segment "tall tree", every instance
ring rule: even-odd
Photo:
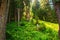
[[[58,30],[59,34],[59,40],[60,38],[60,0],[52,0],[54,5],[55,10],[57,15],[59,26],[59,32]]]
[[[9,6],[10,0],[2,0],[1,6],[0,9],[0,40],[6,40],[5,37],[5,35],[6,23],[8,15]]]

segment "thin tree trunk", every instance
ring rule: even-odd
[[[8,17],[8,21],[10,24],[10,13]]]
[[[16,23],[18,18],[17,15],[17,9],[15,8],[14,14],[15,12],[14,16],[15,14],[15,21]]]
[[[16,9],[18,10],[18,25],[19,27],[20,16],[20,8]]]
[[[17,22],[17,16],[15,12],[14,16],[15,14],[15,22]]]

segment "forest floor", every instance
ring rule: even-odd
[[[37,26],[34,24],[35,22],[34,23],[30,22],[22,21],[20,22],[20,26],[18,28],[17,23],[13,22],[7,24],[6,31],[6,39],[9,40],[59,40],[58,37],[58,24],[44,21],[40,20],[39,19],[39,23],[40,23],[37,31]]]

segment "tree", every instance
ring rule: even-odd
[[[13,1],[10,1],[10,5],[8,15],[8,21],[9,23],[14,20],[15,20],[16,23],[17,21],[17,16],[16,11],[17,13],[15,5],[15,0],[11,0]],[[15,17],[15,18],[14,19],[14,17]]]
[[[19,21],[21,21],[24,9],[23,11],[24,7],[24,5],[23,0],[15,0],[16,6],[18,17],[18,27],[19,25]]]
[[[60,0],[52,0],[53,2],[56,13],[56,15],[58,19],[59,27],[59,32],[58,30],[59,34],[59,40],[60,38]]]
[[[23,0],[15,0],[16,6],[16,8],[19,12],[18,13],[20,12],[20,20],[21,20],[23,13],[24,5]],[[21,11],[19,11],[19,10],[20,10]]]
[[[9,6],[10,0],[2,0],[1,6],[0,9],[0,40],[6,40],[5,37],[5,33],[6,25],[8,14]],[[3,7],[3,11],[2,9]]]
[[[0,0],[0,7],[1,5],[2,0]]]
[[[25,11],[26,15],[26,20],[29,21],[30,19],[30,0],[24,0]]]

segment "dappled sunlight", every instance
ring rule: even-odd
[[[58,31],[59,27],[57,24],[53,24],[53,25],[46,23],[45,22],[46,27],[49,27],[56,31]]]
[[[38,22],[43,23],[47,26],[45,27],[49,27],[56,31],[60,30],[59,29],[59,25],[54,23],[43,21],[39,20],[41,21]]]
[[[1,6],[0,9],[0,20],[1,18],[0,23],[0,30],[1,28],[0,33],[1,36],[0,37],[1,39],[0,40],[4,38],[5,38],[5,33],[6,35],[6,39],[9,40],[59,40],[58,36],[59,37],[58,35],[60,34],[59,31],[60,33],[59,29],[60,31],[59,27],[60,21],[60,4],[59,6],[60,2],[60,1],[53,0],[55,1],[49,0],[1,0],[0,5]]]

